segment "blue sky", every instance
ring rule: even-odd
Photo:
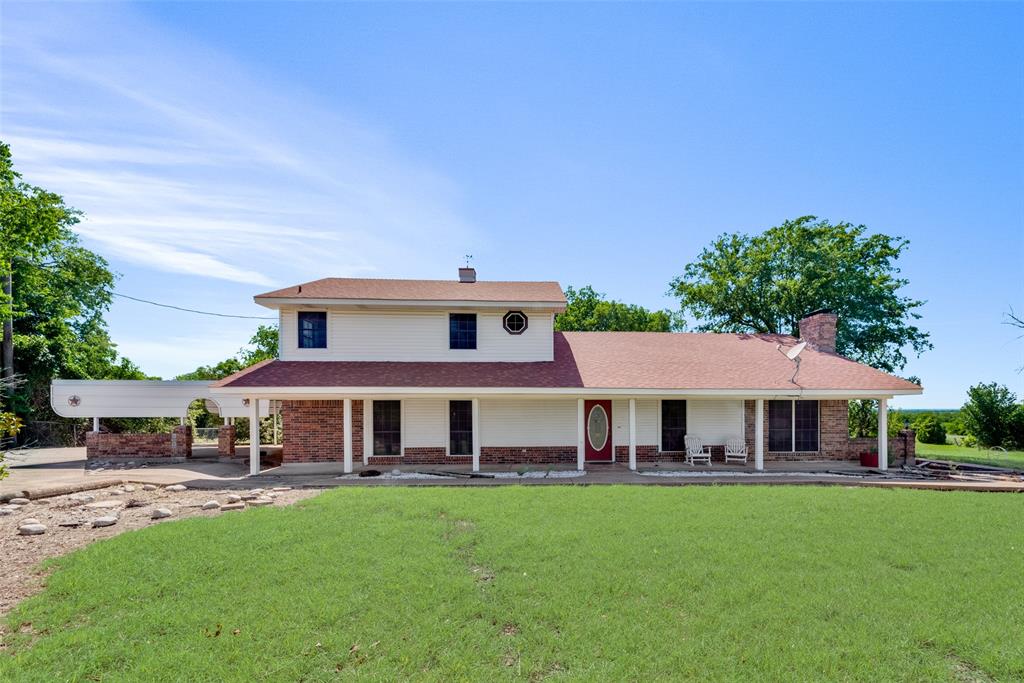
[[[255,292],[324,276],[451,277],[467,252],[484,279],[557,279],[565,285],[591,284],[615,298],[652,307],[673,307],[667,284],[716,234],[756,231],[805,213],[858,223],[912,240],[901,267],[911,282],[906,294],[927,300],[922,323],[936,347],[903,371],[923,378],[926,394],[899,404],[908,407],[959,406],[970,383],[997,380],[1024,395],[1024,344],[1002,320],[1010,306],[1024,310],[1024,4],[540,4],[536,5],[237,3],[56,4],[5,2],[0,8],[0,130],[27,179],[62,194],[88,215],[79,232],[122,276],[117,289],[128,295],[224,313],[268,315],[250,300]],[[118,300],[108,318],[120,350],[151,373],[167,377],[233,354],[258,322],[209,318]]]

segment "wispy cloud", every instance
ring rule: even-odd
[[[0,136],[11,144],[18,165],[27,179],[61,193],[88,217],[78,228],[92,246],[111,258],[166,272],[265,286],[322,276],[380,273],[380,264],[450,261],[474,230],[459,214],[457,190],[451,182],[397,150],[384,132],[326,111],[316,98],[281,83],[260,80],[225,54],[154,26],[126,5],[64,5],[58,6],[6,5],[2,30],[3,90]]]

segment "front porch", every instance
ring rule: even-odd
[[[890,438],[851,439],[848,432],[847,397],[798,398],[714,397],[680,395],[606,398],[594,397],[424,395],[342,396],[290,398],[269,393],[247,397],[250,408],[266,400],[280,403],[284,426],[282,465],[291,470],[355,473],[367,469],[388,470],[442,469],[454,472],[514,471],[523,468],[587,471],[613,464],[634,471],[673,469],[730,473],[841,470],[859,466],[856,461],[860,452],[877,449],[879,470],[887,469],[890,456],[913,459],[913,433]],[[697,435],[712,454],[711,465],[686,465],[679,437]],[[724,446],[728,439],[746,444],[746,463],[723,463]],[[886,397],[880,397],[879,434],[888,434]],[[259,461],[250,447],[250,473],[259,473]],[[681,424],[669,424],[674,415]]]

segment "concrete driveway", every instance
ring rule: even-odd
[[[27,490],[84,484],[106,479],[120,479],[152,484],[196,483],[205,481],[212,483],[238,480],[247,474],[247,466],[240,464],[211,461],[194,461],[182,463],[161,465],[147,463],[147,467],[113,468],[98,472],[86,470],[85,447],[72,448],[46,448],[15,451],[8,454],[6,461],[9,469],[9,476],[0,482],[0,495]]]

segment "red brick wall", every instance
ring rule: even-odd
[[[364,450],[364,436],[363,432],[364,424],[364,402],[361,400],[352,400],[353,446],[353,457],[354,461],[361,461]]]
[[[768,452],[768,400],[765,400],[762,418],[765,422],[764,435],[765,460],[841,460],[850,458],[848,418],[848,402],[844,400],[819,400],[819,450],[814,452]],[[755,401],[747,400],[744,405],[745,415],[745,439],[751,461],[755,451]]]
[[[90,432],[86,433],[86,451],[87,459],[109,458],[185,458],[191,456],[192,442],[192,431],[190,427],[178,425],[169,433],[102,433]]]
[[[663,453],[659,459],[658,449],[656,445],[642,445],[638,444],[636,447],[636,457],[638,462],[654,462],[660,460],[673,460],[677,459],[682,460],[685,454],[681,454]],[[615,452],[616,462],[624,463],[628,463],[629,459],[628,446],[615,446]]]
[[[448,456],[444,447],[405,447],[403,456],[369,456],[369,466],[382,465],[450,464],[469,464],[473,461],[471,455]]]
[[[282,462],[325,462],[342,461],[344,457],[344,420],[342,400],[329,400],[327,401],[282,401],[281,408],[283,429],[282,452]],[[354,427],[353,437],[358,433]],[[361,435],[361,420],[359,431]]]
[[[799,321],[799,335],[801,340],[806,341],[813,347],[823,351],[835,352],[838,316],[830,312],[818,312]]]
[[[912,459],[916,457],[916,430],[901,430],[898,435],[889,437],[888,450],[890,461],[903,459],[909,455]],[[878,450],[878,437],[856,437],[848,439],[849,457],[857,460],[862,452],[872,452]]]
[[[577,463],[577,450],[575,446],[547,447],[481,447],[481,464],[488,464],[573,463]]]
[[[236,429],[234,425],[222,425],[218,431],[218,457],[235,457],[235,447]]]

